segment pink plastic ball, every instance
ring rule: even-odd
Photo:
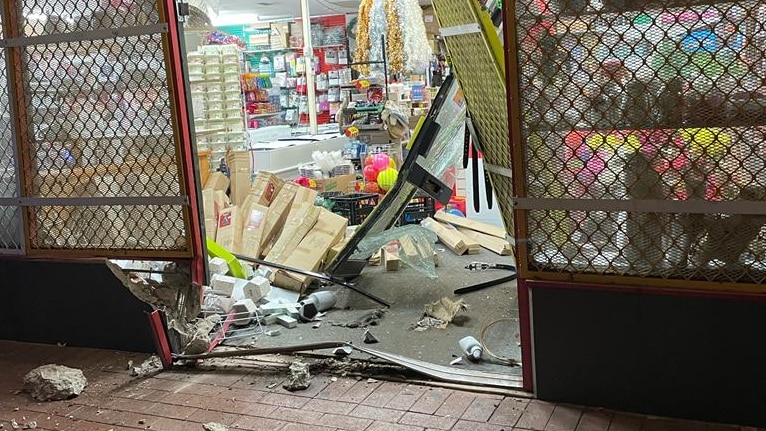
[[[390,159],[388,155],[380,153],[373,156],[373,167],[379,172],[389,168],[390,164]]]

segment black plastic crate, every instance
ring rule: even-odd
[[[427,195],[416,195],[408,204],[400,217],[398,224],[400,225],[417,224],[429,217],[433,217],[436,211],[435,204],[435,199]]]
[[[380,195],[372,193],[351,193],[353,194],[336,195],[327,197],[333,204],[331,211],[348,219],[350,225],[360,225],[372,211],[378,203]]]

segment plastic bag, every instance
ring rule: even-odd
[[[390,229],[377,234],[367,236],[360,241],[355,252],[350,258],[361,260],[368,259],[382,248],[394,241],[398,245],[398,256],[404,264],[433,279],[437,278],[434,256],[435,251],[434,244],[438,241],[435,233],[418,225],[407,225]]]

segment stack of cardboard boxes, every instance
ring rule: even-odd
[[[203,190],[205,221],[208,237],[214,238],[218,244],[235,254],[281,264],[300,269],[312,271],[320,270],[327,259],[329,250],[344,238],[348,221],[343,217],[315,205],[317,191],[286,182],[268,172],[259,172],[251,187],[247,181],[247,193],[233,191],[242,187],[232,167],[231,181],[221,172],[212,173]],[[310,278],[291,273],[275,272],[270,281],[276,286],[302,293],[311,282]],[[226,189],[231,189],[231,201],[226,194]]]

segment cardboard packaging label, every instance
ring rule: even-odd
[[[229,178],[221,172],[212,172],[208,178],[204,187],[204,189],[210,189],[216,191],[220,191],[224,193],[228,190],[230,183]]]
[[[237,213],[237,206],[231,206],[233,207],[226,208],[219,213],[217,230],[216,241],[220,246],[228,250],[232,249],[234,244],[235,228]]]
[[[261,240],[263,234],[267,216],[269,212],[269,208],[258,204],[252,204],[246,212],[242,214],[243,224],[243,229],[241,233],[241,252],[244,256],[254,258],[260,258]]]
[[[270,206],[285,183],[286,182],[270,172],[263,171],[259,171],[250,190],[249,194],[254,197],[256,203],[266,206]]]

